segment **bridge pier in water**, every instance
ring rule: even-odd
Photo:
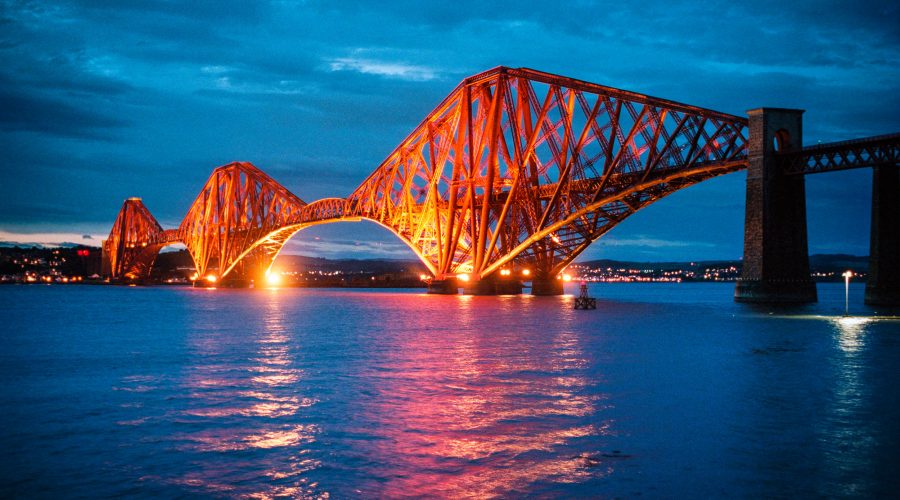
[[[817,298],[815,283],[810,277],[808,251],[806,216],[805,180],[803,175],[785,175],[776,160],[776,153],[796,151],[802,147],[802,110],[762,108],[749,111],[749,131],[744,250],[742,276],[735,288],[735,300],[740,302],[799,303],[815,302]]]
[[[512,278],[508,276],[501,276],[491,275],[479,280],[466,282],[463,286],[463,293],[469,295],[517,295],[522,293],[522,283],[517,279]]]
[[[439,280],[435,279],[428,284],[427,294],[456,295],[461,286],[462,293],[468,295],[518,295],[523,293],[523,284],[520,279],[509,276],[496,276],[492,275],[477,281],[460,282],[455,277]],[[532,295],[559,295],[563,294],[562,280],[536,279],[532,281]]]
[[[873,168],[872,212],[871,225],[869,274],[865,294],[865,303],[871,305],[900,306],[900,165],[881,165]]]
[[[458,284],[456,278],[449,278],[441,280],[432,280],[428,285],[427,290],[427,294],[450,295],[456,295],[458,292]]]
[[[546,296],[563,295],[564,293],[563,280],[548,276],[536,275],[532,280],[531,294],[538,296]]]

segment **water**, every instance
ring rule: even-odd
[[[572,311],[571,298],[428,296],[413,291],[319,290],[200,290],[176,288],[0,286],[0,388],[0,495],[37,497],[176,496],[267,498],[278,497],[519,496],[564,497],[856,497],[889,496],[900,490],[900,390],[900,321],[843,319],[843,284],[819,285],[819,304],[779,312],[732,302],[732,284],[614,285],[592,287],[598,311]],[[851,288],[851,313],[872,314],[862,303],[862,285]]]

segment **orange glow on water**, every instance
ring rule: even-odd
[[[188,398],[176,419],[191,423],[170,436],[175,450],[191,453],[239,454],[254,477],[281,478],[286,482],[250,492],[234,484],[233,471],[222,470],[211,461],[177,478],[204,493],[269,498],[292,491],[305,496],[321,496],[329,486],[309,482],[308,472],[320,467],[323,433],[342,450],[372,461],[373,480],[357,479],[359,497],[396,497],[411,494],[429,497],[475,497],[514,496],[529,484],[582,482],[612,474],[615,463],[583,447],[613,433],[613,422],[602,414],[604,395],[597,392],[598,382],[583,370],[591,357],[569,323],[575,315],[566,308],[553,331],[531,332],[536,337],[523,343],[522,332],[495,331],[483,325],[521,317],[522,308],[547,307],[544,302],[514,297],[486,301],[470,296],[432,296],[425,302],[412,302],[406,294],[378,298],[403,321],[377,334],[377,348],[346,358],[353,367],[325,365],[305,357],[304,332],[295,331],[286,319],[297,310],[284,304],[295,302],[302,291],[287,289],[284,294],[252,294],[263,312],[248,324],[211,331],[202,317],[197,319],[202,328],[190,341],[194,360],[185,382]],[[305,391],[321,377],[322,368],[352,379],[351,392],[317,400]],[[423,334],[420,319],[434,313],[426,307],[454,308],[454,327],[437,335]],[[347,417],[336,421],[321,421],[323,405],[345,407]],[[334,441],[335,430],[348,436]],[[339,301],[346,292],[334,292]],[[121,425],[148,425],[149,421]]]
[[[593,458],[558,454],[572,443],[609,434],[610,422],[593,418],[599,397],[585,390],[597,382],[575,374],[587,362],[577,334],[555,333],[546,351],[530,351],[512,359],[497,354],[519,347],[521,338],[480,328],[488,307],[493,315],[517,316],[526,303],[516,298],[497,304],[462,296],[449,298],[457,306],[456,333],[438,338],[411,334],[385,356],[378,358],[377,368],[359,373],[360,380],[372,380],[366,389],[375,393],[360,406],[366,413],[362,419],[373,424],[364,431],[372,435],[357,452],[369,457],[389,457],[393,472],[386,481],[371,485],[371,490],[363,489],[363,495],[395,497],[413,492],[422,496],[483,498],[508,495],[535,481],[574,482],[610,474],[611,464],[592,462]],[[527,374],[559,370],[558,377],[534,377]],[[418,331],[414,325],[393,325],[401,331]],[[547,426],[533,427],[535,421],[553,423]],[[457,471],[450,475],[442,470],[451,466]],[[547,453],[556,453],[558,457],[547,460]],[[509,467],[497,467],[498,463],[516,464]],[[559,332],[566,332],[565,324],[559,324]]]

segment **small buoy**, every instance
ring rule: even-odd
[[[587,285],[585,281],[582,281],[580,285],[580,294],[575,300],[574,309],[579,310],[593,310],[597,308],[596,299],[588,296]]]

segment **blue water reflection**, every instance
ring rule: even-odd
[[[597,285],[598,311],[573,311],[570,298],[431,296],[408,291],[135,289],[100,287],[0,287],[0,310],[6,319],[0,369],[3,384],[0,495],[75,496],[358,497],[616,496],[871,497],[897,492],[900,398],[894,384],[900,353],[900,321],[843,316],[843,288],[819,285],[820,304],[785,310],[735,305],[728,285]],[[871,314],[858,300],[855,313]]]

